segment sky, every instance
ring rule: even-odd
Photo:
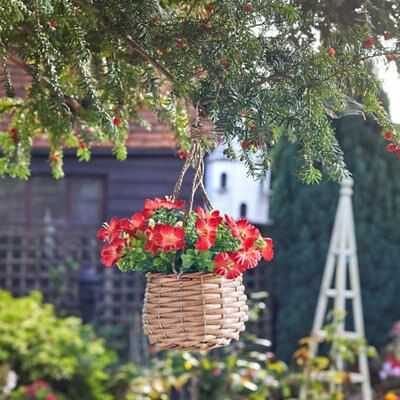
[[[393,123],[400,123],[400,81],[395,62],[390,62],[388,68],[382,65],[378,68],[378,75],[382,82],[383,87],[389,98],[390,104],[390,112]]]

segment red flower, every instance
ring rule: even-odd
[[[260,237],[260,233],[258,229],[252,225],[249,221],[242,219],[235,223],[229,216],[225,215],[226,220],[231,229],[232,235],[241,242],[242,248],[246,250],[253,247],[255,241]]]
[[[232,257],[233,253],[229,253],[223,252],[225,253],[220,253],[215,256],[214,263],[216,266],[213,271],[213,272],[222,276],[228,279],[233,279],[239,276],[246,270],[245,266],[237,264]]]
[[[113,217],[110,221],[109,223],[104,223],[102,228],[98,231],[97,236],[97,237],[100,242],[104,242],[107,240],[112,240],[119,237],[121,233],[122,229],[119,222],[116,217]]]
[[[176,43],[177,47],[182,48],[185,46],[184,42],[182,41],[184,40],[178,39]]]
[[[261,259],[261,254],[259,250],[252,248],[246,250],[245,249],[241,249],[234,253],[233,253],[232,257],[235,262],[240,265],[243,266],[248,269],[255,268],[258,264]]]
[[[213,11],[213,7],[209,5],[208,4],[205,8],[205,9],[207,13],[211,13]]]
[[[51,21],[50,24],[51,27],[56,27],[58,25],[56,21]]]
[[[368,48],[372,46],[373,42],[372,38],[369,38],[363,41],[363,45]]]
[[[154,256],[156,256],[159,248],[154,241],[154,228],[152,227],[148,227],[148,228],[146,231],[146,235],[148,239],[148,241],[146,245],[145,246],[144,250],[152,252]]]
[[[274,255],[273,244],[272,239],[268,238],[263,238],[264,241],[266,245],[261,249],[261,253],[263,257],[266,261],[271,261]]]
[[[393,135],[392,134],[391,132],[385,132],[385,138],[387,139],[391,139]]]
[[[131,217],[130,221],[129,219],[124,219],[119,222],[119,226],[127,233],[131,236],[136,237],[137,237],[138,232],[143,232],[146,228],[146,221],[142,214],[140,213],[136,213]]]
[[[173,209],[178,209],[184,206],[184,201],[182,200],[175,202],[170,200],[158,198],[154,198],[154,200],[149,200],[148,198],[145,202],[145,207],[142,212],[142,214],[146,219],[146,217],[150,217],[153,213],[154,210],[156,210],[160,208]]]
[[[391,53],[388,57],[388,59],[390,62],[395,61],[395,56],[392,54]]]
[[[183,229],[178,227],[173,227],[168,224],[161,224],[155,226],[153,233],[154,241],[156,245],[160,247],[162,252],[167,252],[173,250],[178,250],[183,248],[187,245],[183,240],[185,236],[185,233]]]
[[[53,393],[51,393],[46,396],[46,400],[57,400],[57,396]]]
[[[328,48],[328,52],[330,56],[334,56],[336,52],[335,52],[334,48],[333,48],[329,46]]]
[[[113,122],[114,126],[120,126],[121,122],[121,119],[116,117],[114,117]]]
[[[396,145],[392,143],[391,143],[387,146],[387,150],[390,152],[392,152],[396,151]]]
[[[223,219],[219,215],[219,211],[213,211],[212,213],[208,214],[199,206],[196,212],[200,218],[196,221],[195,226],[196,231],[200,235],[195,245],[196,249],[200,251],[205,251],[209,249],[214,243],[216,235],[216,228],[222,223]]]
[[[126,243],[124,239],[115,238],[110,244],[106,245],[102,248],[100,253],[101,255],[102,262],[106,267],[110,267],[117,263],[121,257],[121,252],[122,254],[123,246],[127,244]]]
[[[188,158],[189,154],[189,153],[182,150],[179,150],[177,154],[179,158],[184,159]]]

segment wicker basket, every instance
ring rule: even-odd
[[[142,318],[145,334],[149,336],[150,343],[161,349],[190,350],[207,350],[228,345],[232,339],[238,340],[240,332],[245,329],[245,322],[248,318],[247,313],[246,297],[241,277],[231,280],[210,273],[188,273],[179,275],[147,274],[147,281]]]

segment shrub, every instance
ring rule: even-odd
[[[109,377],[106,371],[111,367],[115,357],[113,353],[106,350],[103,340],[97,338],[90,326],[84,326],[79,319],[74,317],[62,318],[56,317],[53,307],[47,304],[43,304],[41,295],[35,291],[25,298],[13,298],[8,292],[0,291],[0,355],[0,364],[8,364],[11,370],[15,371],[18,376],[18,385],[29,385],[38,380],[46,381],[56,392],[64,393],[69,400],[79,399],[106,400],[113,398],[105,389]]]

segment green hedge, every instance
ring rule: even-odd
[[[365,121],[356,116],[346,117],[334,122],[339,140],[344,149],[346,162],[355,182],[353,199],[367,339],[372,344],[379,347],[384,344],[391,324],[400,317],[400,298],[398,294],[400,278],[400,160],[395,154],[387,152],[385,141],[380,135],[380,130],[373,121]],[[274,340],[278,356],[288,359],[296,347],[299,339],[309,334],[314,313],[335,212],[338,200],[338,185],[325,179],[320,185],[308,186],[300,183],[293,174],[298,169],[293,160],[297,145],[282,141],[274,156],[273,187],[274,193],[271,205],[271,213],[274,223],[271,233],[274,239],[276,255],[271,274],[274,312]]]

